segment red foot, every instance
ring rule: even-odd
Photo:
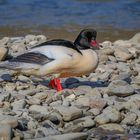
[[[51,80],[50,79],[49,86],[50,86],[58,91],[61,91],[62,89],[61,82],[60,84],[60,79],[56,78]]]

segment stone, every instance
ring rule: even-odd
[[[11,46],[10,49],[12,55],[19,54],[17,55],[24,53],[26,51],[25,44],[21,42],[22,43],[16,43]]]
[[[133,87],[126,82],[122,80],[113,80],[115,81],[111,82],[106,90],[106,93],[111,96],[115,95],[120,97],[124,97],[134,94],[134,90]]]
[[[108,56],[103,54],[102,56],[102,53],[99,57],[99,61],[102,65],[102,63],[106,63],[108,60]]]
[[[36,94],[32,97],[39,99],[40,100],[45,100],[48,96],[49,95],[45,92],[40,92]]]
[[[93,108],[88,111],[89,112],[93,115],[96,116],[99,114],[100,114],[101,110],[97,108]]]
[[[100,125],[102,124],[109,123],[119,122],[121,120],[121,116],[120,112],[115,108],[110,106],[106,108],[102,111],[104,112],[99,115],[95,117],[95,122]]]
[[[0,47],[0,61],[3,61],[7,55],[8,53],[8,49],[4,47]]]
[[[4,88],[7,92],[11,92],[15,90],[16,88],[16,84],[14,83],[6,83],[6,84]]]
[[[30,105],[40,105],[41,104],[41,100],[33,97],[31,97],[27,100],[25,101]]]
[[[49,106],[58,106],[62,105],[62,101],[60,100],[56,101],[55,101],[49,104]]]
[[[29,111],[36,112],[46,115],[48,114],[48,107],[46,106],[36,105],[32,105],[29,107]]]
[[[140,85],[140,76],[137,76],[133,78],[131,83],[134,84]]]
[[[81,97],[76,100],[76,105],[79,106],[83,106],[92,108],[96,108],[100,110],[101,111],[105,106],[106,105],[106,101],[104,99],[91,97],[90,96],[88,97]]]
[[[3,140],[11,140],[12,138],[12,129],[10,125],[3,124],[5,125],[0,124],[0,139]]]
[[[36,40],[36,36],[34,35],[26,35],[25,38],[26,44],[28,44],[32,41]]]
[[[10,39],[9,37],[5,37],[1,39],[0,42],[0,46],[7,45],[9,43]]]
[[[36,129],[38,125],[37,121],[33,120],[30,120],[27,125],[28,130],[32,130]]]
[[[86,133],[80,132],[82,133],[71,133],[58,135],[48,136],[48,137],[33,139],[36,140],[83,140],[87,139],[88,136],[87,133]]]
[[[98,128],[102,128],[104,130],[112,132],[123,133],[125,132],[122,126],[118,124],[114,123],[109,123],[111,124],[104,124],[99,126]]]
[[[55,111],[56,110],[61,114],[64,121],[71,121],[78,118],[82,116],[82,110],[77,108],[73,106],[69,107],[61,106],[57,106],[59,107],[55,107]]]
[[[112,42],[110,41],[105,41],[100,44],[104,47],[102,48],[111,47],[112,46]]]
[[[109,60],[116,63],[117,61],[117,60],[114,56],[110,55],[108,57]]]
[[[27,83],[32,81],[31,80],[29,77],[21,75],[19,75],[18,78],[19,81]]]
[[[54,124],[47,120],[48,121],[43,122],[42,126],[38,128],[36,132],[35,137],[36,138],[40,135],[40,131],[42,133],[41,136],[43,133],[44,136],[55,135],[56,135],[61,133],[56,129]]]
[[[130,113],[130,112],[126,114],[125,117],[121,122],[123,124],[130,125],[134,125],[136,121],[137,117],[138,116],[134,113]]]
[[[102,47],[104,48],[99,50],[99,51],[101,55],[113,55],[114,53],[114,48],[112,47],[104,47],[106,48]]]
[[[137,43],[135,44],[140,43],[140,33],[138,33],[134,35],[129,41],[130,42],[135,43]]]
[[[117,60],[122,61],[126,61],[132,58],[133,56],[126,48],[118,47],[117,47],[113,49],[115,49],[115,50],[114,54]]]
[[[37,41],[39,41],[43,42],[47,40],[47,37],[43,35],[37,35],[36,37]]]
[[[83,126],[85,128],[90,128],[96,125],[95,124],[95,123],[91,116],[85,116],[87,117],[83,117],[79,119],[74,120],[73,123],[75,125]]]
[[[13,108],[13,110],[17,110],[24,109],[26,104],[26,103],[25,99],[20,100],[16,101],[11,104]]]
[[[11,126],[13,128],[17,127],[18,123],[18,121],[16,117],[8,115],[0,115],[0,124],[3,125],[7,124]]]

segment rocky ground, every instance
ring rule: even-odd
[[[129,40],[118,40],[114,42],[106,41],[102,43],[103,49],[99,50],[98,52],[100,59],[100,63],[95,72],[90,74],[89,76],[61,79],[64,90],[60,92],[56,92],[55,90],[48,87],[48,82],[47,78],[43,81],[40,79],[32,76],[28,77],[23,75],[17,75],[16,72],[8,70],[0,70],[0,136],[1,140],[18,140],[22,139],[29,140],[33,139],[38,140],[140,140],[140,33]],[[45,36],[40,35],[36,36],[32,35],[28,35],[24,37],[8,38],[7,36],[0,40],[0,61],[8,60],[12,57],[23,53],[30,49],[37,44],[38,44],[47,40]]]

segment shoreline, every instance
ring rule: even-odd
[[[46,36],[51,39],[59,39],[57,38],[65,39],[73,41],[77,35],[82,29],[87,28],[92,28],[97,30],[98,34],[98,41],[101,42],[105,41],[106,40],[112,41],[112,42],[120,39],[125,40],[127,40],[134,36],[137,32],[140,32],[140,29],[120,29],[108,27],[109,28],[101,27],[97,27],[93,25],[94,26],[88,26],[70,25],[66,25],[68,26],[61,27],[57,27],[43,26],[29,27],[25,27],[19,26],[21,27],[15,26],[10,26],[12,27],[6,26],[4,26],[0,27],[1,35],[0,34],[0,39],[3,37],[7,36],[8,37],[14,37],[12,36],[19,37],[25,36],[28,34],[33,34],[35,35],[42,34]]]
[[[88,76],[68,78],[62,78],[61,80],[64,90],[57,92],[48,86],[48,78],[42,82],[42,80],[32,76],[27,76],[20,74],[19,75],[14,71],[0,69],[0,133],[0,138],[8,140],[18,140],[22,139],[39,140],[71,140],[94,140],[113,139],[140,140],[140,33],[138,33],[128,40],[120,40],[110,41],[106,40],[101,43],[103,47],[98,53],[100,61],[96,70]],[[27,51],[37,44],[48,40],[48,36],[40,35],[29,35],[29,34],[24,37],[5,37],[0,40],[0,62],[8,60],[10,56],[14,57]]]

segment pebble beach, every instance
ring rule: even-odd
[[[100,60],[97,70],[89,75],[84,75],[81,77],[76,77],[62,78],[61,81],[64,90],[58,92],[48,86],[49,81],[49,77],[45,77],[42,79],[32,76],[28,76],[20,74],[15,71],[3,69],[0,69],[0,139],[3,140],[140,140],[140,33],[138,33],[128,40],[117,40],[113,42],[107,40],[99,44],[104,47],[97,52]],[[0,39],[0,62],[8,60],[29,50],[36,45],[48,40],[48,37],[43,35],[27,35],[23,37],[4,37]]]

